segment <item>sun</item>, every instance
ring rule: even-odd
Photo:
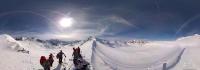
[[[71,27],[74,22],[74,19],[70,17],[65,18],[67,17],[63,18],[61,18],[59,22],[59,25],[64,28]]]

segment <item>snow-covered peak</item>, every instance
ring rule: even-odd
[[[3,34],[1,35],[0,36],[0,40],[6,40],[10,42],[16,42],[16,40],[14,38],[7,34]]]
[[[200,35],[199,34],[195,34],[191,36],[182,37],[177,39],[177,41],[193,41],[200,40]]]
[[[96,38],[97,41],[103,44],[109,45],[109,46],[113,47],[126,46],[140,46],[145,44],[149,42],[148,41],[142,40],[107,40],[99,38]]]
[[[196,34],[195,34],[191,36],[182,37],[177,39],[176,42],[180,44],[181,46],[186,47],[190,47],[188,46],[192,47],[190,46],[194,47],[198,47],[200,44],[200,35]]]
[[[9,49],[17,51],[22,50],[28,50],[24,48],[23,49],[22,45],[11,36],[7,34],[3,34],[1,35],[0,36],[0,40],[1,48]]]

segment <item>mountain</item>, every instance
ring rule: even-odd
[[[15,40],[20,41],[27,41],[40,43],[44,45],[44,47],[48,47],[55,48],[57,46],[65,46],[69,45],[72,46],[83,42],[85,40],[77,40],[65,41],[57,39],[54,39],[44,40],[33,37],[16,37]],[[50,47],[53,46],[55,47]]]
[[[141,46],[146,44],[147,42],[148,44],[148,41],[142,40],[106,40],[98,38],[96,38],[96,40],[104,44],[106,44],[112,47],[123,46],[128,46],[126,47],[132,46],[136,46],[134,47],[138,46]]]
[[[177,39],[176,41],[178,44],[179,42],[181,46],[186,47],[192,47],[190,46],[195,47],[199,47],[200,45],[200,35],[196,34],[195,34],[191,36],[182,37]]]
[[[30,38],[24,37],[20,39],[15,39],[9,35],[5,34],[4,35],[0,35],[0,58],[0,68],[3,70],[39,70],[43,69],[39,62],[39,58],[42,56],[46,56],[47,58],[50,53],[51,53],[55,56],[61,49],[66,55],[64,62],[68,64],[64,65],[59,65],[57,61],[59,60],[55,58],[54,59],[53,67],[50,67],[54,70],[58,70],[62,69],[66,67],[67,69],[68,70],[72,70],[75,68],[73,64],[72,59],[73,48],[79,46],[81,50],[81,54],[86,61],[90,63],[90,67],[89,65],[90,70],[161,70],[165,69],[170,70],[199,70],[200,64],[199,60],[200,58],[199,54],[200,54],[199,50],[200,50],[199,44],[200,38],[199,40],[200,35],[194,35],[185,37],[177,38],[177,40],[171,41],[154,41],[132,40],[125,41],[115,40],[107,40],[94,37],[89,37],[84,40],[64,41],[56,39],[44,40],[39,39],[35,38]],[[25,53],[17,52],[19,50],[23,50],[31,52],[29,54]],[[69,43],[71,44],[62,44],[64,43]],[[59,45],[54,45],[54,44],[58,44]]]
[[[21,44],[14,39],[14,38],[9,35],[5,34],[1,35],[0,36],[0,43],[3,47],[1,48],[4,48],[12,50],[17,50],[15,51],[20,50],[24,50],[25,48],[21,46]]]

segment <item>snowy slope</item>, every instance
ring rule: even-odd
[[[0,58],[1,56],[0,61],[1,59],[0,64],[0,66],[1,70],[28,70],[30,67],[30,65],[31,67],[29,58],[28,56],[27,58],[28,54],[17,52],[17,50],[19,50],[23,49],[22,45],[10,36],[5,34],[4,35],[0,35]]]
[[[108,47],[98,42],[94,41],[93,44],[93,59],[94,69],[97,70],[134,70],[145,70],[149,69],[154,70],[162,70],[162,64],[164,63],[168,63],[168,67],[173,66],[173,62],[179,59],[177,58],[181,53],[182,49],[178,47],[174,46],[165,46],[156,44],[149,44],[148,46],[142,47],[120,47],[116,48]]]
[[[78,45],[81,49],[81,53],[86,61],[87,61],[91,64],[90,66],[91,70],[162,70],[163,68],[163,63],[167,63],[167,67],[165,68],[172,70],[199,70],[200,60],[199,61],[200,57],[198,55],[200,48],[200,36],[198,35],[189,36],[180,38],[175,41],[154,41],[150,42],[140,45],[130,44],[120,41],[115,41],[97,40],[97,38],[90,38],[79,43],[74,43],[74,45],[67,45],[49,46],[52,47],[57,47],[55,48],[51,48],[47,47],[46,48],[44,43],[39,43],[36,41],[27,40],[21,41],[16,41],[15,39],[8,35],[4,34],[5,35],[0,35],[0,61],[0,66],[1,70],[35,70],[42,69],[41,65],[39,63],[40,56],[44,56],[48,57],[49,54],[52,53],[55,55],[62,49],[64,53],[65,53],[67,57],[66,57],[64,62],[68,64],[63,65],[58,64],[58,60],[54,57],[55,61],[53,65],[52,70],[60,70],[66,67],[69,70],[73,70],[74,66],[72,61],[70,61],[72,58],[73,47],[78,47]],[[17,52],[17,50],[22,50],[20,49],[24,49],[29,51],[30,53],[29,54],[25,53]]]
[[[5,34],[4,34],[0,36],[0,40],[1,48],[5,48],[4,49],[6,48],[12,50],[20,50],[24,48],[19,44],[21,43],[18,42],[10,36]]]
[[[182,59],[180,61],[173,70],[200,70],[200,55],[199,57],[200,51],[199,52],[200,48],[200,35],[196,34],[192,36],[183,37],[176,40],[178,41],[175,41],[183,47],[186,48],[184,53],[183,54]]]
[[[0,58],[0,66],[1,70],[35,70],[42,69],[41,65],[39,63],[40,56],[44,55],[44,56],[48,57],[49,53],[53,53],[54,55],[62,49],[66,54],[68,56],[65,59],[67,63],[71,63],[68,60],[72,58],[71,53],[72,55],[72,47],[68,47],[68,46],[60,48],[59,50],[58,48],[52,49],[48,49],[45,47],[40,43],[33,41],[16,41],[15,39],[8,35],[0,35],[0,53],[1,51]],[[58,70],[62,68],[57,62],[58,61],[55,57],[55,62],[52,68]],[[18,52],[16,51],[21,49],[23,48],[27,48],[30,52],[29,54],[25,53]]]

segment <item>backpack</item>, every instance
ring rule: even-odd
[[[56,55],[56,58],[60,58],[62,55],[63,54],[59,53]]]
[[[45,56],[41,56],[40,59],[40,63],[42,66],[44,62],[47,61],[46,57]]]

